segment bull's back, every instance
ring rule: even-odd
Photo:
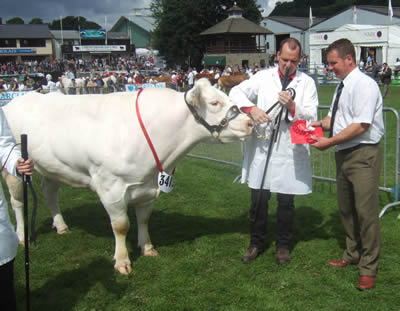
[[[29,93],[10,102],[4,109],[14,136],[18,139],[22,133],[28,135],[28,150],[31,158],[35,161],[37,170],[43,175],[76,186],[88,186],[92,174],[101,174],[126,175],[128,171],[132,171],[139,176],[145,176],[151,168],[142,166],[136,159],[152,157],[137,119],[135,108],[136,93],[116,93],[105,95],[74,95]],[[144,91],[139,100],[143,119],[148,125],[155,115],[160,116],[160,111],[165,111],[166,97],[175,102],[175,91],[164,89],[150,89]],[[174,103],[168,102],[171,110]],[[157,137],[152,137],[155,142]]]
[[[38,171],[45,176],[55,177],[63,182],[74,185],[87,185],[91,168],[107,165],[106,161],[112,162],[113,158],[104,156],[111,153],[118,155],[120,151],[119,137],[122,127],[129,131],[134,124],[130,125],[134,108],[128,107],[129,101],[126,94],[114,95],[93,95],[71,96],[59,94],[52,94],[44,95],[36,93],[30,93],[24,96],[17,98],[4,107],[4,111],[13,134],[18,141],[21,134],[28,134],[28,150],[31,158],[35,161]],[[130,117],[127,111],[130,110]]]

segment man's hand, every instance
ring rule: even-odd
[[[322,121],[313,121],[308,125],[315,128],[316,127],[322,127]]]
[[[312,138],[315,142],[309,145],[317,149],[322,151],[323,150],[327,149],[332,145],[331,143],[331,139],[325,137],[321,137],[311,136],[311,140]]]
[[[33,174],[34,166],[33,160],[29,159],[25,161],[23,158],[19,158],[17,161],[17,170],[19,174],[31,175]]]
[[[250,114],[252,118],[256,123],[257,124],[263,124],[263,123],[271,121],[271,118],[262,110],[257,107],[255,107],[250,110]]]
[[[294,101],[293,102],[292,94],[286,91],[282,91],[279,93],[279,97],[278,100],[281,105],[288,109],[288,110],[292,115],[293,116],[294,114],[296,105]]]

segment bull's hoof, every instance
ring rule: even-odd
[[[57,232],[57,234],[61,235],[69,232],[69,230],[68,226],[63,227],[59,229],[60,228],[58,228],[54,225],[51,227],[56,228]]]
[[[117,270],[120,274],[125,275],[127,275],[132,272],[132,268],[131,264],[128,264],[119,266],[115,265],[114,267],[116,271]]]
[[[69,232],[68,226],[67,228],[61,229],[62,230],[57,230],[57,234],[61,235]]]
[[[147,250],[144,250],[142,253],[143,256],[154,257],[158,256],[160,254],[153,248]]]

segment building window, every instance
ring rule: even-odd
[[[46,45],[46,40],[44,39],[21,39],[20,41],[21,47],[45,47]]]
[[[0,47],[4,48],[5,47],[16,47],[16,40],[14,39],[0,39]]]

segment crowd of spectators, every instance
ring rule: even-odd
[[[56,59],[52,61],[43,60],[39,61],[35,60],[31,61],[25,61],[18,63],[9,61],[9,62],[0,63],[0,75],[33,74],[37,73],[62,72],[69,70],[75,73],[83,72],[102,71],[123,71],[130,72],[139,69],[150,69],[154,67],[153,57],[127,57],[129,58],[121,57],[114,57],[112,56],[108,58],[93,58],[90,60],[80,59]]]

